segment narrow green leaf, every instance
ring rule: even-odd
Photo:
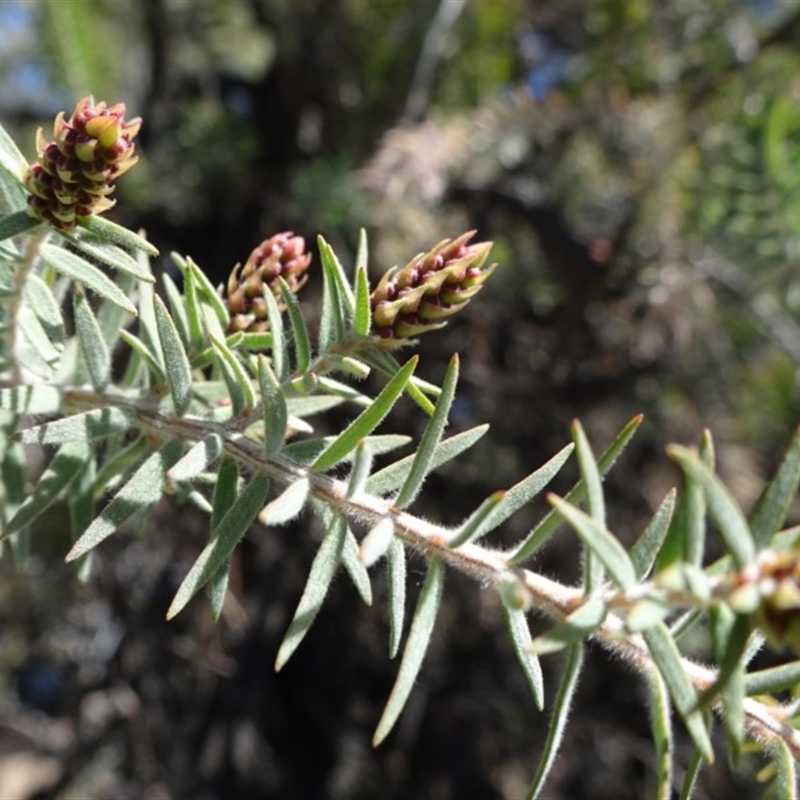
[[[573,440],[576,444],[579,469],[581,479],[586,487],[588,512],[591,518],[605,528],[605,505],[601,479],[595,458],[580,422],[576,419],[572,425]],[[590,548],[584,552],[583,575],[584,590],[588,593],[594,590],[603,580],[603,572],[602,565],[592,551]]]
[[[367,231],[362,227],[359,231],[359,236],[355,260],[356,270],[362,267],[366,268],[368,265],[368,261],[369,253]]]
[[[339,405],[343,402],[341,397],[329,395],[318,395],[307,397],[290,397],[286,399],[287,410],[290,415],[300,418],[304,418],[310,416],[321,413]]]
[[[322,605],[340,561],[347,530],[346,521],[342,515],[336,514],[334,522],[326,534],[314,559],[308,578],[293,619],[279,649],[275,664],[275,670],[280,671],[300,644],[312,625]]]
[[[755,544],[743,514],[728,491],[713,472],[702,462],[698,456],[686,448],[675,445],[668,447],[668,455],[681,467],[688,479],[696,481],[703,488],[711,515],[714,519],[724,542],[738,567],[742,569],[753,561],[756,555]]]
[[[750,528],[757,548],[765,547],[784,523],[790,507],[797,495],[800,484],[800,427],[793,437],[782,462],[770,484],[766,487],[750,517]]]
[[[359,557],[359,542],[348,525],[341,557],[342,564],[365,605],[372,606],[372,587],[366,566]]]
[[[265,526],[286,524],[296,518],[304,507],[310,493],[310,481],[304,477],[295,481],[276,498],[266,505],[258,514],[259,521]]]
[[[189,256],[185,259],[173,252],[171,256],[183,271],[188,270],[192,272],[199,293],[211,309],[217,320],[222,331],[227,330],[230,321],[227,307],[215,288],[203,271]]]
[[[119,332],[120,338],[122,338],[142,360],[149,371],[152,378],[155,383],[164,383],[167,379],[158,357],[154,353],[141,339],[122,328]]]
[[[412,400],[429,416],[434,413],[434,404],[427,398],[426,393],[434,397],[438,396],[439,388],[413,375],[406,389],[407,393]],[[395,374],[399,367],[398,362],[391,353],[376,347],[358,354],[364,361],[390,377]]]
[[[371,328],[371,313],[370,290],[366,267],[365,265],[357,266],[355,278],[355,309],[353,321],[353,329],[356,334],[361,336],[365,336],[369,335]]]
[[[484,500],[481,504],[454,532],[448,543],[448,547],[455,549],[463,545],[476,540],[488,533],[492,514],[503,499],[505,492],[501,490],[494,493]]]
[[[530,533],[519,545],[509,560],[509,564],[518,564],[532,555],[547,541],[562,523],[562,519],[558,513],[551,510],[533,529]],[[638,415],[629,421],[597,461],[597,465],[601,476],[607,474],[636,432],[643,419],[643,415]],[[575,504],[582,502],[586,497],[586,488],[584,482],[580,479],[564,498],[568,502]]]
[[[527,797],[531,799],[539,796],[548,777],[562,741],[573,698],[578,682],[584,659],[584,653],[582,645],[576,644],[571,647],[556,697],[542,756],[532,783],[528,790]]]
[[[631,606],[625,618],[625,626],[627,631],[631,633],[637,633],[648,629],[661,622],[669,616],[673,610],[667,597],[660,597],[656,595],[651,595],[640,600]]]
[[[235,458],[226,454],[221,461],[217,476],[212,503],[211,529],[213,533],[219,526],[228,511],[233,505],[239,495],[239,465]]]
[[[85,236],[66,236],[66,238],[85,254],[113,268],[144,282],[153,283],[154,278],[150,269],[144,266],[123,249],[111,243],[92,239]]]
[[[43,223],[39,220],[28,215],[27,211],[22,210],[12,213],[6,216],[0,217],[0,241],[4,240],[31,230]]]
[[[94,215],[80,219],[78,224],[82,228],[97,236],[104,241],[129,249],[140,250],[154,257],[159,255],[159,251],[152,244],[142,237],[115,223],[103,217]]]
[[[23,189],[24,185],[22,177],[28,167],[28,163],[12,138],[1,124],[0,127],[0,167],[7,171],[10,177]]]
[[[686,771],[679,796],[679,800],[691,800],[697,778],[705,762],[703,753],[700,748],[695,747],[688,765]]]
[[[475,444],[489,429],[489,425],[480,425],[441,441],[436,448],[428,468],[428,474],[459,455]],[[393,463],[373,474],[367,481],[366,490],[370,494],[386,495],[399,489],[407,478],[416,457],[411,455]]]
[[[4,538],[26,526],[54,503],[58,496],[75,478],[89,458],[89,448],[86,443],[78,442],[63,444],[50,462],[33,489],[8,523],[0,538]]]
[[[654,662],[669,690],[674,704],[681,715],[693,740],[708,763],[712,763],[714,758],[712,746],[702,713],[697,710],[697,694],[683,666],[677,645],[664,624],[660,623],[644,632],[643,635],[650,651]]]
[[[672,800],[672,776],[673,772],[672,755],[674,748],[669,698],[667,687],[659,674],[656,670],[649,670],[647,677],[651,730],[656,752],[657,774],[657,787],[655,795],[656,800]]]
[[[140,338],[154,358],[162,373],[164,373],[164,361],[155,316],[155,293],[153,284],[141,283],[139,287],[139,326],[138,333]]]
[[[292,330],[295,359],[295,372],[301,374],[306,372],[311,358],[311,347],[309,335],[297,297],[282,278],[279,278],[281,295],[287,310]]]
[[[76,477],[71,483],[67,498],[72,543],[76,541],[90,525],[94,517],[95,511],[95,504],[94,483],[96,476],[96,466],[94,454],[87,452]],[[91,552],[78,561],[78,579],[82,582],[86,583],[90,579],[93,560]]]
[[[203,350],[206,344],[206,340],[201,307],[195,275],[192,270],[186,269],[182,271],[184,281],[183,296],[185,301],[186,317],[189,334],[189,349],[194,352],[199,352]]]
[[[774,782],[764,796],[778,800],[798,800],[798,789],[797,762],[790,749],[782,739],[775,737],[768,748],[772,756],[776,774]]]
[[[0,389],[0,408],[20,414],[53,414],[59,411],[61,407],[61,392],[54,386],[42,384],[35,384]]]
[[[127,296],[101,271],[82,258],[58,246],[45,243],[39,249],[40,256],[44,262],[58,272],[87,287],[100,296],[117,305],[134,316],[137,314],[137,309]]]
[[[280,451],[285,439],[288,417],[287,403],[280,385],[265,356],[258,355],[258,371],[264,422],[264,454],[269,457]]]
[[[795,688],[800,682],[800,661],[794,661],[774,667],[764,669],[747,674],[745,680],[745,694],[749,696],[775,693]]]
[[[207,470],[224,453],[224,445],[222,437],[215,433],[211,433],[193,445],[167,473],[167,483],[174,485],[178,483],[191,481]]]
[[[213,619],[216,623],[221,615],[227,591],[230,576],[231,566],[231,559],[229,556],[220,566],[211,578],[208,585],[209,600]]]
[[[35,273],[31,273],[26,276],[24,290],[25,300],[41,323],[49,340],[59,349],[63,348],[65,337],[64,325],[60,306],[49,286]]]
[[[233,415],[237,416],[245,410],[253,408],[256,403],[255,393],[251,381],[240,362],[226,344],[211,335],[211,342],[224,379],[230,393]]]
[[[567,521],[584,543],[599,559],[605,567],[614,582],[623,590],[629,590],[636,582],[634,567],[625,549],[615,537],[601,524],[579,509],[552,493],[547,499]]]
[[[347,482],[347,488],[346,495],[348,498],[363,490],[367,478],[371,470],[373,457],[373,452],[370,447],[368,438],[359,441],[353,453],[352,467]]]
[[[333,249],[322,237],[318,237],[318,240],[322,265],[325,272],[329,272],[332,278],[335,283],[343,304],[343,308],[349,317],[352,317],[355,305],[355,300],[352,288],[342,265],[335,253]]]
[[[53,375],[53,371],[57,366],[63,351],[63,347],[57,347],[50,339],[39,318],[28,305],[23,305],[19,310],[16,321],[17,329],[23,334],[24,338],[31,346],[37,358],[45,368],[44,371],[34,368],[32,363],[28,363],[28,354],[20,353],[16,356],[19,362],[24,363],[27,369],[49,379]]]
[[[288,346],[284,334],[283,318],[275,298],[269,286],[264,285],[262,289],[262,295],[266,306],[272,337],[272,346],[271,351],[272,369],[279,380],[285,379],[288,374],[289,364]]]
[[[427,573],[420,594],[396,680],[373,738],[373,743],[376,747],[384,740],[391,730],[404,707],[420,669],[431,637],[442,597],[446,571],[443,563],[436,558],[428,561]]]
[[[265,476],[257,475],[252,477],[236,500],[230,507],[214,531],[212,540],[208,543],[189,571],[179,588],[167,612],[167,619],[172,619],[184,608],[191,599],[218,571],[228,560],[231,554],[254,520],[258,512],[264,503],[269,482]]]
[[[408,475],[394,502],[396,508],[403,509],[409,506],[418,495],[429,471],[442,436],[455,395],[459,371],[459,361],[458,354],[454,354],[449,363],[443,383],[442,390],[433,413],[422,436]]]
[[[636,542],[630,552],[630,558],[633,563],[637,579],[642,580],[648,575],[654,564],[663,544],[667,534],[675,505],[676,489],[671,489],[655,513],[651,521]]]
[[[19,440],[25,444],[60,444],[68,442],[94,441],[128,429],[133,421],[133,413],[122,409],[105,407],[84,412],[25,429],[18,433]]]
[[[370,567],[386,554],[394,537],[394,524],[391,517],[384,517],[374,526],[370,530],[361,542],[359,553],[359,558],[366,568]]]
[[[567,616],[564,620],[546,633],[536,637],[530,644],[530,653],[537,655],[544,655],[584,641],[600,626],[606,617],[607,611],[605,603],[597,598],[590,598]]]
[[[170,314],[160,297],[156,296],[154,300],[156,324],[166,367],[166,377],[176,414],[182,417],[188,410],[191,402],[192,382],[192,372],[189,360],[181,338]]]
[[[407,363],[385,387],[375,399],[372,405],[354,420],[314,462],[311,468],[316,471],[324,471],[340,461],[357,446],[358,441],[369,435],[380,423],[389,412],[402,393],[418,361],[418,357],[414,356]]]
[[[318,352],[323,353],[329,350],[332,344],[343,341],[345,333],[346,306],[341,294],[337,273],[338,263],[330,247],[321,236],[318,236],[318,244],[323,270],[323,293],[320,318]]]
[[[543,677],[539,659],[531,651],[532,640],[528,623],[524,610],[509,607],[503,602],[503,607],[506,623],[517,658],[522,668],[538,709],[542,710],[544,706],[544,692]]]
[[[102,393],[105,389],[110,378],[111,363],[110,354],[97,321],[83,292],[77,287],[73,295],[73,304],[76,330],[84,358],[92,384],[97,392]]]
[[[387,552],[387,579],[388,601],[390,621],[390,631],[389,652],[390,658],[394,658],[399,651],[404,626],[406,591],[406,552],[405,547],[399,538],[393,537]]]
[[[169,308],[169,318],[178,335],[184,349],[188,349],[190,340],[189,325],[185,305],[180,291],[172,278],[167,271],[162,274],[162,281]],[[156,320],[158,323],[158,315],[156,315]],[[156,300],[162,299],[157,296]]]
[[[149,456],[78,540],[67,555],[66,560],[71,561],[88,552],[117,530],[123,523],[135,513],[148,510],[158,502],[163,492],[163,484],[167,470],[179,459],[181,452],[181,443],[175,440],[168,442],[159,450]]]

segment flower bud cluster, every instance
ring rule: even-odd
[[[59,113],[54,122],[54,142],[46,141],[40,129],[37,135],[37,148],[39,160],[31,166],[25,177],[25,185],[29,192],[28,205],[31,214],[61,230],[72,230],[80,219],[105,211],[115,204],[109,197],[114,189],[113,181],[136,163],[133,140],[138,133],[141,123],[140,118],[124,121],[125,107],[122,103],[109,107],[103,101],[96,105],[90,96],[78,103],[70,119],[66,120],[63,112]]]
[[[496,268],[496,263],[483,270],[483,265],[492,246],[491,242],[467,244],[476,231],[470,231],[453,240],[443,240],[428,252],[418,255],[402,268],[396,267],[384,274],[371,295],[372,321],[372,333],[384,340],[404,340],[444,326],[446,318],[464,308]]]
[[[789,647],[800,654],[800,550],[766,550],[760,553],[756,562],[748,566],[736,576],[728,601],[733,610],[742,613],[751,613],[755,624],[765,633],[772,645],[778,648]]]
[[[278,279],[282,278],[287,284],[291,291],[296,293],[305,283],[308,277],[306,272],[311,261],[311,255],[305,252],[305,239],[290,232],[281,232],[265,240],[253,250],[244,266],[237,265],[228,278],[226,303],[231,317],[228,332],[262,332],[268,330],[269,323],[266,303],[262,291],[266,286],[277,299],[279,307],[283,307]]]

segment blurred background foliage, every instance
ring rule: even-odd
[[[492,421],[491,440],[431,482],[418,510],[447,522],[461,520],[480,496],[516,480],[567,441],[569,420],[579,415],[599,450],[631,415],[643,410],[650,422],[607,483],[612,528],[631,541],[677,477],[661,456],[665,442],[696,440],[705,425],[715,433],[720,473],[747,509],[798,422],[800,342],[800,5],[794,0],[326,0],[3,0],[0,4],[0,118],[32,160],[35,128],[89,92],[143,117],[139,166],[121,181],[115,217],[127,226],[142,226],[162,250],[189,253],[219,282],[267,235],[288,228],[312,240],[321,231],[347,262],[361,226],[369,230],[374,277],[444,237],[475,227],[502,265],[486,291],[443,332],[421,342],[424,374],[438,380],[451,351],[462,353],[463,381],[453,428]],[[204,521],[165,507],[136,539],[124,535],[102,548],[96,580],[76,585],[48,535],[21,580],[6,572],[0,595],[0,774],[20,780],[19,796],[242,797],[519,797],[532,772],[547,717],[537,714],[510,655],[496,602],[458,578],[428,666],[397,734],[377,752],[368,738],[395,669],[385,658],[383,601],[366,613],[342,582],[300,657],[277,679],[270,666],[315,547],[313,535],[253,531],[233,576],[234,599],[217,629],[200,602],[185,619],[166,626],[163,611],[204,536]],[[640,702],[623,668],[599,658],[581,686],[575,724],[552,779],[552,797],[639,797],[647,795],[655,763]],[[720,763],[701,777],[699,796],[753,795],[754,762],[744,785]],[[577,571],[572,540],[566,535],[540,556],[537,567],[566,579]],[[507,542],[521,536],[535,517],[523,514],[508,524]],[[319,285],[312,280],[301,297],[310,314]],[[423,425],[410,408],[407,426]],[[544,664],[553,677],[559,657]]]

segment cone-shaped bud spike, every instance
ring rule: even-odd
[[[25,178],[25,183],[30,195],[28,199],[29,213],[61,230],[70,230],[84,217],[101,213],[115,204],[106,197],[114,191],[114,180],[136,163],[133,140],[140,129],[141,119],[126,121],[124,103],[109,107],[103,102],[96,104],[90,96],[80,101],[68,121],[61,111],[54,120],[54,140],[48,143],[40,131],[37,135],[38,162],[31,166]],[[53,176],[50,181],[45,180],[45,176]]]
[[[282,232],[265,240],[253,250],[244,266],[236,265],[228,278],[226,301],[231,318],[228,333],[241,331],[260,332],[268,330],[269,326],[267,307],[263,297],[263,287],[267,286],[278,302],[279,307],[283,307],[280,290],[279,277],[284,280],[292,292],[297,292],[305,283],[308,277],[306,271],[311,262],[311,255],[305,252],[305,239],[290,232]]]
[[[482,269],[492,246],[491,242],[467,244],[476,231],[470,231],[453,240],[445,239],[426,253],[417,255],[402,268],[393,268],[383,275],[371,295],[372,319],[372,332],[387,347],[403,345],[408,338],[442,327],[445,319],[465,307],[497,265]]]

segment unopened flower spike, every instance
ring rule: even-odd
[[[91,96],[80,101],[69,119],[61,111],[54,121],[54,141],[47,141],[40,128],[37,135],[38,160],[27,170],[24,183],[30,194],[28,198],[29,213],[61,230],[72,230],[84,218],[104,212],[115,204],[110,198],[114,188],[114,180],[138,162],[133,141],[141,126],[141,119],[124,120],[125,107],[122,103],[109,107],[103,102],[95,104]]]
[[[400,346],[412,337],[443,327],[447,318],[465,307],[471,298],[480,291],[482,285],[497,267],[496,262],[483,269],[493,242],[467,244],[476,231],[470,231],[453,240],[445,239],[428,252],[418,255],[402,268],[394,268],[385,273],[371,295],[372,321],[372,334],[380,338],[380,343],[386,347]]]
[[[231,273],[227,284],[226,301],[230,315],[229,334],[241,331],[252,332],[262,332],[268,330],[269,324],[267,308],[262,289],[267,286],[278,302],[279,307],[283,308],[280,290],[279,277],[285,281],[292,292],[296,293],[305,283],[308,277],[306,271],[311,262],[311,255],[305,252],[305,240],[291,232],[281,232],[265,240],[252,251],[244,266],[237,265]]]

